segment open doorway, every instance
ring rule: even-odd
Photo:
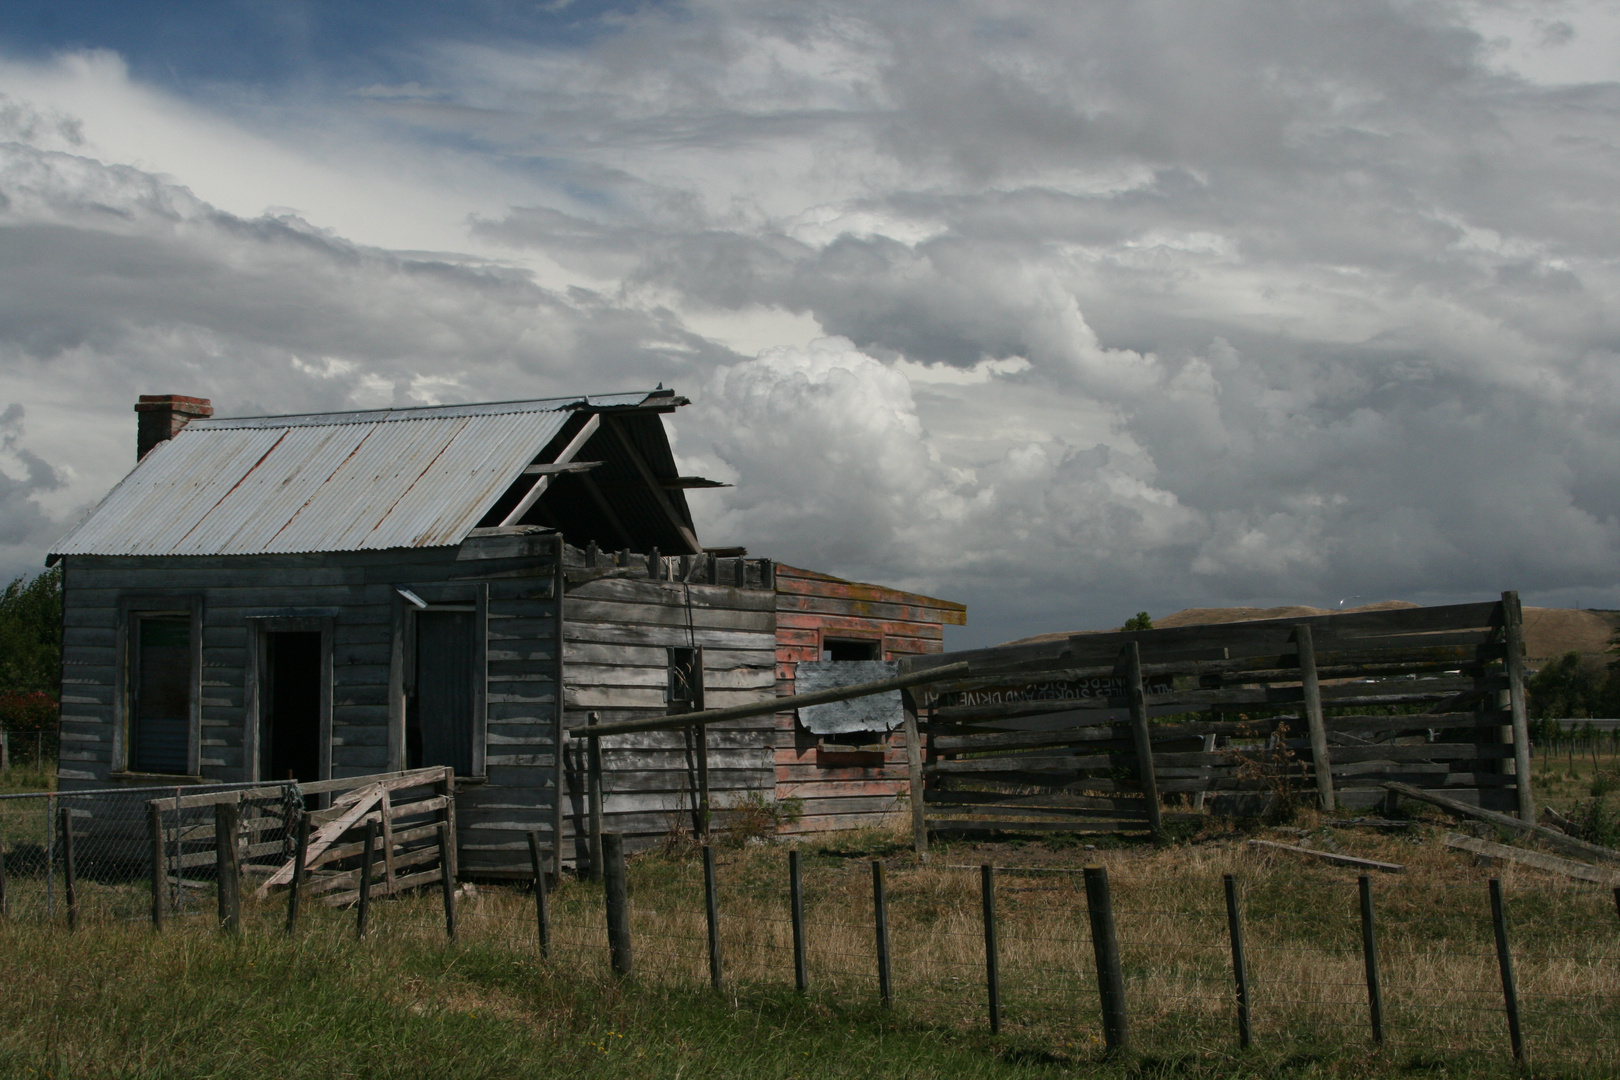
[[[459,777],[474,773],[474,748],[478,670],[475,608],[445,605],[416,613],[415,681],[407,701],[406,734],[407,768],[450,765]]]
[[[263,681],[261,779],[312,782],[321,779],[321,711],[322,635],[319,631],[282,631],[265,633],[265,655],[268,677]]]

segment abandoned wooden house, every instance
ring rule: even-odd
[[[216,418],[208,401],[171,395],[140,398],[137,466],[49,556],[64,569],[61,788],[293,779],[312,782],[430,766],[454,767],[460,872],[465,876],[526,874],[531,829],[568,864],[586,856],[585,740],[567,739],[568,728],[765,700],[804,681],[855,682],[901,658],[941,651],[944,625],[966,621],[962,605],[783,566],[698,542],[685,491],[716,484],[679,475],[662,420],[687,400],[664,390],[623,395],[292,416]],[[893,813],[908,787],[897,700],[877,700],[684,732],[654,732],[601,739],[604,816],[636,846],[690,823],[702,791],[719,812],[744,796],[797,802],[799,830],[846,827]]]

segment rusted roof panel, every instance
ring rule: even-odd
[[[558,432],[575,409],[639,404],[647,394],[330,414],[197,421],[152,451],[51,554],[152,555],[210,555],[362,550],[457,545]]]

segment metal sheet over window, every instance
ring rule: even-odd
[[[889,731],[903,723],[903,708],[900,690],[865,697],[802,708],[798,710],[801,723],[815,735],[833,735],[871,731]],[[801,662],[796,666],[794,693],[801,694],[898,677],[898,661],[837,661]]]

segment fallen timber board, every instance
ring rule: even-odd
[[[1528,835],[1533,835],[1552,848],[1598,861],[1620,863],[1620,852],[1579,840],[1550,828],[1525,822],[1515,817],[1469,805],[1443,795],[1390,780],[1381,786],[1405,797],[1427,802],[1457,814],[1472,817]]]
[[[1492,858],[1501,858],[1575,879],[1612,887],[1620,887],[1620,872],[1602,869],[1547,854],[1501,844],[1457,833],[1447,833],[1444,843],[1449,847]]]
[[[1251,839],[1246,842],[1252,846],[1286,851],[1311,857],[1336,864],[1391,873],[1405,872],[1405,865],[1384,862],[1317,850],[1260,839]]]
[[[1054,802],[1051,794],[1018,794],[990,791],[925,789],[924,802],[930,805],[965,804],[1028,805],[1032,807],[1047,807],[1055,809],[1079,809],[1102,810],[1124,813],[1145,813],[1145,803],[1143,797],[1127,798],[1107,798],[1076,796],[1068,796],[1061,802]]]
[[[979,803],[961,804],[959,809],[950,801],[928,801],[927,806],[929,814],[969,813],[1000,818],[1026,817],[1039,820],[1075,820],[1085,822],[1096,820],[1123,820],[1137,823],[1138,827],[1146,828],[1147,815],[1145,810],[1105,810],[1068,807],[1044,807],[1021,804],[1009,806]],[[1172,819],[1172,815],[1162,814],[1163,819]],[[1182,815],[1189,820],[1195,815]]]

